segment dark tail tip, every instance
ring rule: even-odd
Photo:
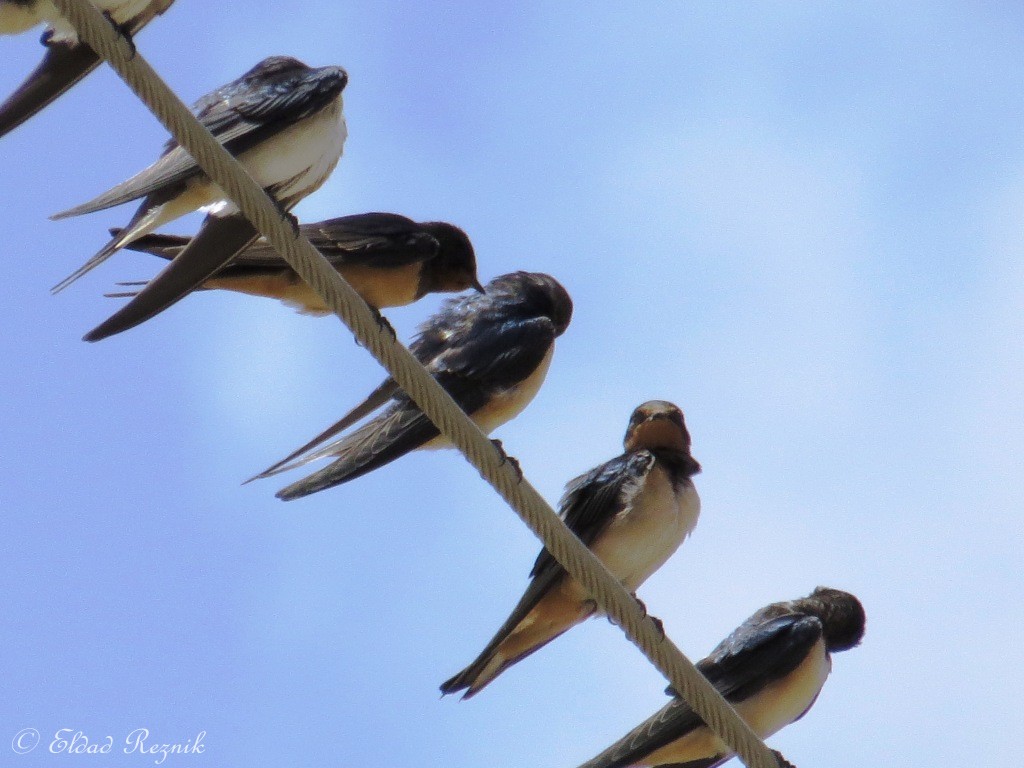
[[[462,700],[469,698],[476,693],[471,688],[471,681],[465,679],[467,675],[467,670],[463,670],[439,686],[442,696],[446,696],[463,691]]]
[[[13,94],[0,105],[0,138],[25,122],[51,103],[99,65],[101,59],[86,44],[74,45],[61,44],[50,46],[42,61]]]
[[[275,497],[283,501],[290,501],[308,495],[314,491],[298,488],[293,484],[278,491],[275,495]]]
[[[82,341],[93,343],[107,338],[128,329],[120,327],[112,327],[113,324],[108,320],[90,331],[82,337]]]

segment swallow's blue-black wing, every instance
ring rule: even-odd
[[[337,218],[315,223],[301,225],[300,230],[332,265],[357,265],[386,269],[400,267],[429,260],[437,255],[439,245],[437,240],[412,220],[396,214],[370,213]],[[265,239],[261,238],[216,274],[220,278],[272,270],[291,270],[290,266]],[[126,246],[129,250],[147,253],[169,260],[175,258],[192,239],[187,236],[154,233],[137,238]],[[118,237],[123,230],[116,228],[110,230],[113,237]]]
[[[550,349],[555,337],[553,323],[546,317],[476,323],[429,361],[427,368],[470,417],[490,402],[496,395],[503,394],[523,381],[534,372]],[[348,436],[285,464],[280,463],[263,474],[275,474],[319,458],[337,457],[333,463],[319,472],[284,489],[277,495],[284,499],[296,498],[343,483],[382,466],[423,445],[439,435],[439,430],[404,393],[399,392],[394,403],[382,414]],[[333,427],[323,434],[337,434],[337,429]]]

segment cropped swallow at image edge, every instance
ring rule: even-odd
[[[448,299],[439,312],[423,324],[409,350],[486,434],[518,415],[536,395],[546,375],[553,353],[555,340],[567,329],[572,315],[572,300],[558,281],[543,273],[516,272],[497,277],[485,286],[486,294]],[[332,464],[276,493],[279,498],[287,501],[342,484],[381,467],[416,449],[449,447],[439,430],[392,379],[388,379],[338,422],[281,461],[249,480],[272,476],[322,458],[334,458]],[[318,449],[321,444],[387,404],[382,412],[347,436]]]
[[[691,478],[702,469],[690,452],[691,440],[680,408],[666,401],[649,401],[634,409],[624,439],[625,453],[568,482],[559,509],[564,522],[632,593],[674,553],[697,524],[701,504]],[[540,553],[531,572],[531,583],[512,613],[478,657],[462,671],[441,685],[444,694],[465,690],[464,699],[474,695],[506,669],[597,612],[594,602],[545,549]]]
[[[369,305],[377,309],[408,305],[429,293],[458,292],[471,288],[484,292],[478,280],[474,249],[467,235],[459,228],[444,222],[417,223],[401,215],[376,212],[346,216],[301,226],[300,231]],[[305,314],[322,315],[331,313],[323,300],[262,237],[201,284],[196,290],[221,289],[277,299]],[[126,247],[172,260],[192,241],[187,236],[149,234],[134,241]],[[106,294],[112,297],[133,297],[138,291]],[[143,283],[118,283],[128,288]]]
[[[59,12],[51,0],[0,0],[0,34],[19,34],[44,22],[48,25],[41,40],[47,51],[42,61],[15,92],[0,105],[0,137],[4,136],[40,111],[86,76],[99,65],[101,58],[86,44],[78,39],[77,33]],[[149,23],[154,17],[163,13],[173,4],[174,0],[92,0],[96,7],[107,14],[112,23],[116,24],[122,33],[131,37]]]
[[[696,666],[760,737],[766,738],[805,715],[819,695],[831,669],[831,654],[851,649],[861,642],[865,627],[865,613],[856,596],[839,590],[819,586],[808,597],[777,603],[759,609]],[[579,768],[625,768],[629,767],[670,768],[715,768],[734,755],[683,700],[676,698],[628,734]]]
[[[252,177],[287,211],[324,183],[340,159],[347,133],[341,95],[349,78],[341,67],[311,68],[292,58],[278,56],[265,59],[243,76],[197,101],[193,108],[198,120],[244,165]],[[126,305],[83,338],[92,342],[123,331],[149,319],[187,295],[258,238],[258,232],[180,146],[171,139],[157,163],[91,201],[53,216],[57,219],[94,212],[144,197],[132,220],[108,244],[53,290],[57,293],[134,240],[179,217],[197,209],[213,207],[192,241]]]

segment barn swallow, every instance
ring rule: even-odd
[[[483,293],[483,286],[478,282],[474,248],[464,231],[444,222],[418,223],[397,214],[375,212],[342,217],[300,226],[300,230],[369,305],[377,309],[407,305],[432,292],[457,292],[472,288]],[[203,290],[221,289],[278,299],[306,314],[322,315],[331,313],[322,298],[299,276],[265,239],[261,238],[198,287]],[[189,244],[190,237],[152,234],[141,237],[128,245],[129,249],[148,253],[170,260]],[[132,297],[134,292],[106,294],[113,297]],[[119,283],[123,286],[146,285],[143,283]]]
[[[339,67],[311,68],[290,57],[272,57],[264,60],[238,79],[198,100],[193,108],[198,119],[236,157],[285,212],[322,185],[339,160],[347,133],[341,97],[348,75]],[[135,326],[164,310],[202,283],[258,237],[257,231],[180,146],[171,139],[159,160],[147,169],[91,201],[51,217],[57,219],[98,211],[140,198],[145,198],[128,225],[92,258],[52,290],[59,291],[107,259],[120,248],[166,223],[196,209],[213,206],[198,233],[181,253],[128,304],[84,337],[92,342]]]
[[[700,501],[691,478],[702,469],[690,452],[691,441],[681,410],[672,403],[657,400],[644,403],[633,411],[624,439],[624,453],[569,481],[559,505],[563,521],[632,593],[670,557],[693,530],[699,517]],[[463,699],[473,696],[503,671],[595,613],[597,609],[589,595],[544,548],[530,572],[531,581],[519,603],[479,656],[466,668],[440,686],[443,695],[464,690]]]
[[[77,33],[57,9],[51,0],[0,0],[0,34],[18,34],[42,22],[48,25],[40,41],[48,49],[41,63],[6,101],[0,105],[0,138],[40,111],[86,76],[99,65],[101,58],[86,44],[79,40]],[[163,14],[175,0],[95,0],[94,4],[125,34],[131,37],[158,15]]]
[[[765,738],[804,716],[818,696],[831,669],[831,653],[848,650],[860,644],[865,628],[865,614],[861,603],[850,593],[818,586],[808,597],[769,605],[757,611],[696,666],[760,737]],[[610,747],[578,768],[623,768],[630,766],[685,768],[715,768],[730,759],[733,753],[682,699],[676,698]]]
[[[545,377],[553,354],[554,342],[568,327],[574,306],[567,292],[554,278],[542,273],[516,272],[496,277],[486,287],[486,293],[448,299],[440,311],[422,325],[410,351],[483,431],[488,433],[520,413],[536,394]],[[440,435],[439,430],[392,379],[388,379],[338,422],[281,461],[250,480],[271,476],[321,458],[334,457],[333,463],[276,493],[284,501],[302,497],[349,481],[385,465],[415,449],[448,447],[450,443]],[[391,401],[382,412],[352,433],[319,449],[322,443]]]

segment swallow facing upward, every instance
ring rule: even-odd
[[[667,401],[649,401],[634,409],[624,439],[624,453],[569,481],[560,504],[560,515],[568,526],[632,593],[670,557],[693,530],[699,517],[700,501],[691,478],[702,469],[690,452],[691,440],[680,409]],[[470,698],[511,665],[535,651],[596,612],[596,605],[584,590],[544,548],[536,560],[526,592],[488,645],[468,667],[441,685],[442,694],[465,690],[463,698]]]
[[[264,60],[238,79],[203,97],[192,107],[198,119],[245,167],[286,212],[323,184],[339,160],[347,133],[341,95],[348,77],[341,67],[311,68],[290,57],[272,57]],[[150,281],[128,304],[84,337],[92,342],[131,328],[169,307],[215,273],[259,236],[257,231],[180,146],[171,139],[158,162],[90,202],[51,217],[57,219],[98,211],[140,198],[142,202],[131,221],[107,245],[53,290],[59,291],[107,259],[119,249],[166,223],[196,209],[213,206],[197,235],[156,278]]]
[[[516,272],[497,277],[486,286],[486,294],[448,299],[440,311],[422,325],[410,351],[483,431],[488,433],[520,413],[538,392],[550,365],[555,339],[567,329],[574,308],[567,292],[554,278],[542,273]],[[322,458],[334,458],[333,463],[276,493],[277,497],[288,501],[347,482],[385,465],[415,449],[448,447],[449,442],[392,379],[388,379],[338,422],[281,461],[251,479],[268,477]],[[381,413],[347,436],[318,449],[321,444],[389,402]]]
[[[30,118],[72,87],[97,67],[101,59],[88,45],[78,39],[77,33],[59,12],[51,0],[0,0],[0,34],[18,34],[41,23],[47,23],[47,28],[40,41],[48,49],[41,63],[0,107],[0,138]],[[94,4],[110,18],[125,35],[132,36],[173,4],[174,0],[95,0]]]
[[[300,230],[369,305],[377,309],[407,305],[433,292],[458,292],[471,288],[484,292],[478,280],[474,248],[464,231],[445,222],[418,223],[397,214],[375,212],[342,217],[300,226]],[[262,237],[199,286],[199,290],[222,289],[280,300],[306,314],[323,315],[331,313],[321,298]],[[190,243],[190,237],[152,234],[133,241],[126,247],[172,260]],[[113,297],[134,297],[137,292],[107,294]],[[144,286],[144,283],[119,283],[123,286]]]
[[[806,714],[818,696],[831,669],[831,654],[858,646],[865,630],[865,613],[857,597],[842,591],[818,586],[808,597],[769,605],[757,611],[696,666],[761,738],[766,738]],[[715,768],[734,755],[683,700],[676,698],[609,748],[579,768],[624,768],[634,766],[673,768]]]

